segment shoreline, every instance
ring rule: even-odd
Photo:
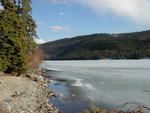
[[[23,74],[18,77],[2,74],[1,73],[0,80],[0,113],[57,113],[60,111],[55,107],[54,107],[52,103],[49,103],[49,98],[53,96],[52,95],[50,91],[48,89],[48,82],[50,82],[50,80],[47,80],[47,78],[43,76],[43,73],[47,71],[44,69],[38,68],[40,69],[37,69],[30,71],[23,75]]]
[[[85,100],[83,100],[80,98],[79,98],[77,93],[74,89],[74,88],[71,87],[69,81],[65,80],[66,79],[56,78],[49,75],[49,71],[50,72],[53,70],[48,70],[47,74],[46,72],[45,75],[45,76],[52,80],[52,81],[49,85],[49,89],[53,91],[56,96],[55,98],[51,98],[49,99],[50,103],[53,103],[55,107],[56,106],[59,109],[60,113],[81,113],[86,110],[90,110],[91,108],[90,103],[89,105],[89,101]]]

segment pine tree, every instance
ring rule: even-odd
[[[15,72],[20,73],[25,72],[28,68],[29,64],[28,61],[28,57],[27,55],[30,51],[30,53],[34,52],[34,51],[37,46],[34,41],[33,38],[36,37],[36,33],[35,29],[36,25],[31,15],[31,1],[29,0],[18,0],[18,2],[15,1],[17,0],[0,0],[0,4],[4,7],[3,8],[0,12],[0,49],[1,47],[0,54],[0,71],[4,71],[10,73]]]
[[[23,27],[23,31],[27,31],[22,33],[25,33],[20,36],[25,36],[23,37],[22,37],[25,41],[27,44],[25,44],[29,47],[26,47],[30,50],[36,46],[34,42],[33,43],[33,38],[36,37],[37,37],[36,31],[35,30],[36,26],[35,22],[32,17],[31,14],[31,9],[32,11],[31,4],[31,0],[24,0],[20,1],[21,6],[18,7],[20,7],[19,11],[23,22],[21,26]]]

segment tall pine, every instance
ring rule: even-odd
[[[28,54],[32,54],[37,46],[34,41],[33,38],[36,37],[36,33],[35,29],[36,25],[31,15],[31,9],[32,11],[31,5],[31,1],[29,0],[18,0],[16,3],[16,0],[0,0],[0,4],[2,7],[2,9],[0,11],[0,71],[3,71],[9,73],[15,72],[19,74],[20,73],[26,72],[29,66],[28,59]]]

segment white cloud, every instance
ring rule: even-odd
[[[139,31],[140,30],[146,30],[150,28],[150,23],[149,25],[147,24],[148,25],[138,26]]]
[[[110,12],[119,16],[122,16],[127,17],[133,21],[139,24],[150,24],[150,13],[149,15],[150,7],[150,0],[48,0],[54,3],[67,3],[67,4],[72,2],[76,2],[81,3],[85,5],[89,5],[88,6],[99,14],[101,14],[103,12],[108,13]]]
[[[60,11],[62,12],[59,12],[60,17],[61,16],[64,16],[65,15],[64,12]]]
[[[76,0],[79,2],[87,5],[96,11],[97,13],[101,13],[102,11],[115,13],[116,14],[120,16],[124,16],[127,17],[140,24],[150,24],[150,13],[149,15],[150,7],[150,0]]]
[[[55,25],[57,26],[53,26],[52,25],[51,30],[55,32],[60,31],[69,30],[71,28],[67,26],[63,26]]]
[[[37,44],[41,44],[46,42],[46,41],[42,39],[36,39],[38,38],[34,39],[34,40]]]

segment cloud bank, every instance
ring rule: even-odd
[[[143,24],[150,24],[150,13],[149,15],[150,7],[150,0],[77,0],[77,1],[87,5],[98,13],[101,13],[101,11],[109,12],[114,13],[120,16],[124,16],[129,18],[138,23]]]
[[[119,16],[123,16],[128,18],[137,23],[142,24],[150,24],[150,13],[149,15],[150,7],[150,0],[48,0],[51,1],[54,3],[63,3],[67,4],[65,3],[76,2],[81,3],[88,6],[92,9],[98,14],[101,14],[101,12],[110,13],[111,11],[111,13]]]
[[[71,28],[67,26],[63,26],[55,25],[57,26],[53,26],[52,25],[51,30],[55,32],[60,31],[69,30]]]

